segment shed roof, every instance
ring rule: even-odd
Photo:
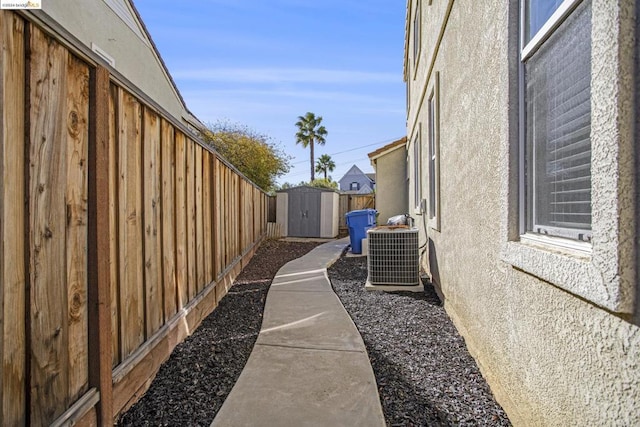
[[[305,191],[328,192],[339,192],[338,190],[329,188],[321,187],[316,187],[307,185],[303,185],[301,186],[292,187],[285,189],[278,190],[275,192],[279,193],[298,192]]]

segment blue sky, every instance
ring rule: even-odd
[[[404,40],[405,2],[394,0],[264,0],[260,1],[224,0],[174,1],[164,0],[134,0],[135,5],[157,46],[189,109],[204,123],[228,121],[245,125],[258,132],[269,136],[293,157],[291,172],[278,181],[296,183],[309,180],[309,151],[294,143],[297,117],[309,111],[321,116],[328,133],[326,145],[315,149],[316,160],[321,154],[330,154],[338,167],[330,174],[336,181],[355,163],[365,172],[373,171],[366,154],[405,135],[405,89],[402,77]]]

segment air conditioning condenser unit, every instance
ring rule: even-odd
[[[367,231],[368,253],[368,279],[365,288],[372,290],[396,291],[400,290],[413,291],[422,291],[423,287],[419,272],[419,237],[417,228],[387,227],[382,226]]]

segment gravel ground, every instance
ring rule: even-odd
[[[494,400],[488,387],[432,288],[428,288],[424,294],[367,292],[363,289],[366,278],[366,258],[347,258],[343,257],[328,270],[335,290],[363,336],[376,377],[387,424],[393,426],[510,425],[507,417]],[[282,265],[305,254],[319,244],[314,242],[265,241],[214,312],[206,318],[193,334],[176,347],[169,359],[162,365],[148,392],[119,419],[119,426],[209,426],[235,383],[248,359],[260,329],[266,295],[273,277]]]
[[[474,360],[467,351],[464,341],[453,325],[432,287],[425,283],[425,293],[399,292],[390,293],[364,291],[367,274],[366,257],[350,258],[342,257],[329,270],[329,276],[335,291],[357,326],[364,340],[376,378],[385,417],[389,426],[448,426],[469,425],[504,426],[511,425],[502,408],[496,403]]]

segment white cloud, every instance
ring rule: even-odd
[[[351,70],[339,70],[308,68],[206,68],[190,67],[186,69],[175,70],[172,74],[174,78],[182,80],[203,81],[212,81],[224,83],[269,84],[304,83],[331,84],[357,84],[380,83],[400,83],[402,78],[399,74],[387,72],[371,72]]]

